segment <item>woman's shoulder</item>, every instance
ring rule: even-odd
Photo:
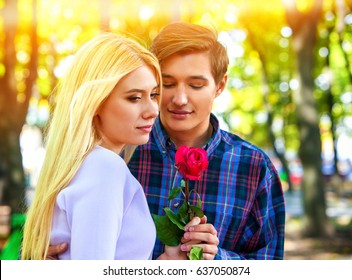
[[[105,148],[100,146],[96,146],[88,155],[83,162],[77,175],[79,176],[82,175],[86,177],[96,176],[102,180],[107,176],[111,180],[116,180],[121,181],[126,175],[127,177],[130,172],[123,158],[114,152]]]
[[[88,155],[84,161],[84,164],[93,164],[94,166],[101,165],[108,165],[112,164],[115,166],[117,165],[126,166],[125,162],[124,161],[121,156],[110,150],[98,145],[93,148],[93,149]]]
[[[126,164],[120,156],[113,152],[97,145],[86,157],[75,175],[67,187],[61,193],[61,195],[78,198],[83,193],[86,198],[89,193],[93,198],[104,194],[108,194],[114,197],[116,193],[121,191],[121,189],[129,179],[130,173]]]

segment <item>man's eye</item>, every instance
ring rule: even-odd
[[[195,89],[199,89],[203,88],[204,85],[190,85],[191,88]]]
[[[174,84],[168,84],[164,83],[163,86],[165,88],[170,88],[174,87]]]

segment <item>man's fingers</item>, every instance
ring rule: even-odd
[[[207,218],[205,215],[199,219],[201,220],[200,223],[201,224],[206,224],[207,222]]]
[[[194,245],[202,243],[202,241],[200,240],[190,240],[183,237],[181,239],[181,244],[190,245]]]
[[[194,226],[200,224],[201,220],[202,219],[196,216],[194,217],[193,217],[191,221],[187,224],[184,227],[184,231],[188,231],[189,228]]]
[[[192,219],[189,223],[185,225],[184,230],[187,231],[188,231],[190,227],[193,227],[200,224],[206,224],[207,222],[207,218],[205,215],[202,217],[201,218],[196,216],[192,218]]]
[[[195,225],[191,225],[187,227],[187,231],[185,225],[185,231],[192,232],[205,232],[209,233],[213,235],[217,235],[217,231],[216,230],[212,224],[199,224]]]
[[[201,247],[203,250],[203,256],[204,260],[213,260],[218,251],[218,247],[214,245],[203,244],[191,245],[182,244],[181,246],[181,250],[183,251],[190,252],[193,246]]]
[[[216,253],[215,255],[211,254],[203,253],[203,259],[206,260],[214,260]]]
[[[195,241],[196,243],[200,241],[203,243],[216,245],[217,246],[219,244],[219,240],[217,236],[213,234],[209,234],[208,232],[185,232],[184,236],[183,236],[185,241],[187,242],[193,240],[191,241]]]

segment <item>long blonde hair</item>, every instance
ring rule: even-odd
[[[49,245],[52,222],[53,210],[58,193],[68,185],[77,171],[86,156],[101,140],[93,124],[93,118],[95,113],[122,77],[141,66],[146,65],[154,69],[159,86],[161,86],[161,75],[158,62],[154,55],[133,40],[113,33],[103,33],[86,43],[76,54],[71,67],[62,81],[56,96],[56,103],[51,121],[46,144],[46,155],[36,189],[35,196],[29,208],[27,215],[22,246],[22,259],[45,259]],[[130,158],[134,150],[132,146],[127,146],[124,151],[126,159]]]

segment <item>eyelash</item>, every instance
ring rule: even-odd
[[[171,88],[175,85],[171,84],[163,84],[163,87],[166,88]]]
[[[195,90],[199,90],[203,88],[204,86],[202,85],[198,86],[190,85],[191,88]],[[167,89],[173,88],[175,85],[171,84],[163,84],[163,87]]]
[[[135,97],[129,97],[128,99],[133,102],[137,102],[137,101],[142,99],[141,97],[137,96]],[[159,97],[161,95],[158,93],[152,93],[150,94],[151,98],[151,99],[155,99]]]
[[[156,93],[152,93],[151,95],[152,99],[157,98],[160,96],[160,93],[154,92]]]
[[[189,86],[192,87],[192,88],[197,90],[198,89],[204,88],[203,87],[203,85],[197,86],[191,86],[193,85]]]

